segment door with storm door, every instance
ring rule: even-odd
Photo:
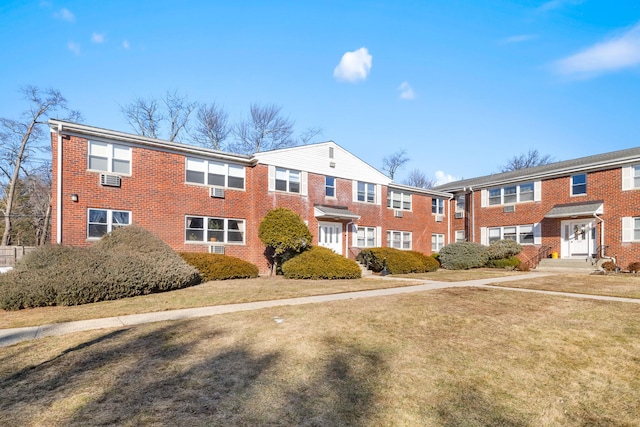
[[[338,223],[326,222],[320,222],[319,225],[318,238],[318,242],[319,246],[327,247],[327,248],[331,249],[338,254],[342,255],[342,224]]]
[[[563,229],[562,238],[563,242],[562,249],[562,258],[577,258],[588,257],[595,253],[595,230],[592,221],[577,220],[571,221],[563,221],[562,225]]]

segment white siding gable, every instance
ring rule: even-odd
[[[332,141],[328,142],[257,153],[253,155],[262,164],[271,165],[283,168],[304,171],[316,174],[386,185],[392,181],[381,172],[336,144]],[[333,148],[333,158],[330,158],[330,148]]]

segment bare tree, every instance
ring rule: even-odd
[[[506,172],[524,169],[537,166],[545,165],[553,162],[552,156],[548,155],[541,155],[537,149],[531,149],[526,153],[517,155],[509,159],[506,164],[501,167],[501,172]]]
[[[203,146],[212,148],[218,150],[223,150],[223,144],[231,130],[228,123],[228,114],[222,108],[217,106],[214,102],[210,104],[202,104],[198,107],[195,118],[196,124],[190,135],[195,142]]]
[[[30,165],[30,157],[39,148],[43,148],[42,144],[45,139],[45,134],[39,125],[45,123],[40,121],[47,115],[56,112],[65,112],[69,113],[68,119],[80,120],[81,116],[78,112],[68,110],[66,100],[59,91],[53,89],[41,90],[35,86],[26,86],[20,89],[30,106],[22,114],[22,118],[18,120],[0,118],[0,139],[2,143],[2,151],[0,171],[4,190],[4,202],[1,207],[5,219],[1,245],[11,245],[12,224],[18,184],[22,173],[28,172]]]
[[[304,130],[300,136],[300,141],[301,145],[305,145],[310,143],[312,139],[314,139],[316,136],[323,135],[323,129],[319,127],[310,127]]]
[[[137,98],[132,102],[120,108],[126,119],[129,124],[137,134],[152,138],[162,138],[161,130],[163,122],[168,122],[168,128],[166,139],[170,141],[179,141],[182,132],[186,132],[190,115],[196,107],[197,103],[188,101],[187,96],[180,95],[176,92],[167,92],[160,102],[154,98]]]
[[[421,188],[429,189],[435,187],[435,180],[427,178],[425,174],[421,170],[415,169],[410,172],[408,176],[403,182],[403,184]]]
[[[289,147],[296,145],[296,141],[292,138],[294,122],[287,118],[281,116],[281,107],[271,104],[263,106],[259,104],[252,104],[250,107],[250,115],[247,120],[243,120],[236,125],[234,131],[236,142],[229,147],[233,152],[245,154],[252,154],[258,152]]]
[[[406,155],[406,150],[402,149],[403,150],[399,150],[392,154],[383,158],[383,163],[382,170],[387,172],[388,176],[393,180],[396,171],[400,168],[407,162],[410,160]]]

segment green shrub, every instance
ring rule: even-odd
[[[482,267],[485,266],[488,260],[488,251],[486,246],[473,242],[457,242],[444,246],[439,252],[439,258],[443,267],[450,270],[458,270]]]
[[[513,240],[509,239],[500,240],[492,242],[488,248],[488,252],[489,260],[507,259],[513,257],[521,252],[523,248],[520,244]]]
[[[194,267],[199,271],[202,281],[221,280],[241,278],[253,278],[258,276],[259,271],[257,266],[248,262],[235,257],[220,254],[204,253],[188,253],[184,252],[179,254],[188,264]]]
[[[167,245],[154,235],[137,226],[129,226],[120,228],[105,236],[91,248],[76,248],[51,245],[40,247],[23,258],[13,271],[0,276],[0,308],[12,310],[31,307],[57,305],[75,305],[147,294],[177,289],[197,284],[200,280],[197,270],[187,264]]]
[[[281,266],[285,277],[295,279],[352,279],[361,277],[361,270],[357,263],[342,256],[337,254],[330,249],[318,246],[315,246],[310,249],[288,260]]]
[[[514,256],[506,258],[498,259],[491,259],[487,262],[486,266],[490,268],[510,269],[514,269],[521,264],[521,260]]]
[[[406,251],[393,248],[372,248],[368,249],[364,249],[357,255],[357,260],[371,270],[377,272],[383,271],[385,259],[387,270],[390,274],[420,273],[435,271],[439,268],[439,263],[435,258],[428,256],[416,251]]]
[[[633,273],[637,273],[640,272],[640,262],[633,262],[629,264],[628,269],[629,271]]]
[[[297,213],[287,208],[281,207],[270,210],[261,221],[258,231],[259,238],[266,247],[265,255],[271,267],[276,267],[277,273],[282,264],[310,247],[312,240],[312,236],[307,226],[301,217]]]

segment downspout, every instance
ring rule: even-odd
[[[616,260],[612,257],[605,256],[604,251],[605,251],[604,238],[604,219],[603,219],[596,214],[598,213],[594,213],[593,215],[599,222],[601,227],[600,232],[600,247],[602,251],[601,258],[606,258],[612,260]]]
[[[451,200],[455,197],[452,195],[450,195],[447,205],[448,209],[447,216],[447,237],[448,243],[451,243],[451,215]]]
[[[62,124],[59,122],[57,132],[58,136],[57,155],[57,177],[56,200],[56,243],[61,245],[62,241],[62,172]]]
[[[476,242],[475,233],[476,235],[475,228],[475,201],[474,190],[470,185],[469,189],[471,196],[471,218],[472,238],[472,242]]]

